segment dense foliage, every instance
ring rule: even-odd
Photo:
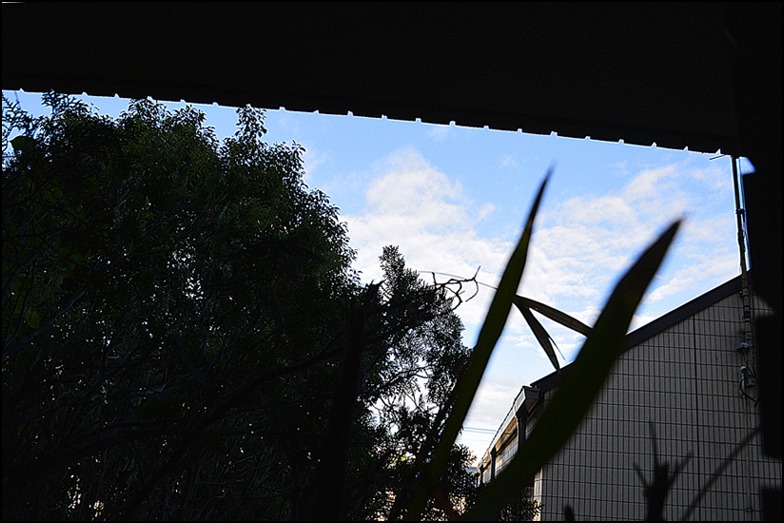
[[[451,406],[451,391],[470,353],[461,341],[462,326],[444,290],[425,285],[394,246],[386,248],[380,258],[385,277],[379,285],[362,285],[351,267],[354,257],[345,227],[326,195],[304,184],[301,147],[264,143],[264,113],[250,108],[239,109],[236,135],[219,141],[199,111],[187,107],[173,112],[150,100],[135,101],[114,120],[71,98],[51,93],[43,97],[52,114],[35,119],[3,96],[2,280],[3,519],[370,519],[399,517],[421,463],[431,453]],[[425,517],[442,518],[473,488],[466,474],[467,449],[455,445],[450,468]]]

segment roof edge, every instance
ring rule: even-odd
[[[742,285],[742,276],[738,275],[730,280],[714,288],[635,330],[626,335],[624,352],[714,304],[736,292],[740,292]],[[560,372],[554,372],[530,384],[535,387],[543,392],[551,390],[558,385],[563,375],[570,370],[571,364],[563,367]],[[751,271],[748,272],[750,278]]]

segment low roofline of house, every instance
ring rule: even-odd
[[[627,334],[625,351],[660,333],[736,292],[740,292],[742,285],[742,276],[738,275],[734,278],[695,298],[660,317]],[[542,393],[556,388],[563,376],[568,373],[571,365],[565,365],[560,372],[554,372],[531,383],[531,387],[538,388]],[[751,271],[748,271],[749,280],[751,281]]]
[[[742,276],[739,275],[680,306],[664,315],[627,334],[625,351],[660,333],[729,296],[742,290]],[[544,393],[557,387],[561,379],[571,371],[571,364],[565,366],[558,372],[553,372],[533,382],[528,386],[523,386],[513,402],[509,413],[500,426],[490,446],[491,449],[496,443],[499,437],[511,421],[511,417],[522,406],[522,402],[525,398],[525,391],[534,389],[539,392],[539,397]],[[486,460],[488,452],[484,453],[481,462]],[[748,278],[751,282],[751,271],[747,271]],[[530,407],[534,407],[533,403]]]

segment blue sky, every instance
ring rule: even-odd
[[[635,258],[672,220],[683,217],[684,225],[635,317],[634,329],[740,274],[731,159],[718,153],[702,154],[686,151],[456,126],[275,110],[267,112],[268,142],[300,143],[305,149],[306,184],[327,194],[348,226],[351,246],[359,252],[355,266],[367,282],[381,278],[378,260],[384,245],[398,245],[409,266],[430,279],[429,271],[469,277],[478,271],[477,280],[495,286],[517,239],[536,192],[549,166],[554,170],[541,206],[519,294],[545,303],[592,325],[617,279]],[[460,440],[481,457],[520,388],[550,373],[553,368],[514,309],[479,389]],[[466,326],[464,344],[473,346],[493,290],[480,285],[478,295],[456,309]],[[221,138],[233,133],[237,119],[233,108],[195,105],[207,114],[207,122]],[[574,359],[583,338],[540,318],[565,357],[562,365]],[[127,107],[127,101],[116,98],[87,98],[103,113],[115,116]],[[40,94],[5,93],[18,96],[22,106],[35,113],[40,111]],[[751,172],[751,166],[742,161],[741,172]]]

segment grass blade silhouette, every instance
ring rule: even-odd
[[[509,314],[525,265],[535,217],[548,181],[552,173],[551,168],[546,174],[537,194],[528,217],[520,239],[507,264],[482,326],[476,343],[466,368],[460,377],[452,394],[453,406],[440,439],[429,462],[423,465],[421,479],[414,491],[404,519],[409,520],[418,520],[436,489],[440,479],[446,470],[450,451],[460,432],[466,415],[471,405],[493,350],[502,332]]]
[[[514,303],[520,311],[531,329],[540,345],[545,352],[556,371],[560,371],[560,366],[551,341],[552,339],[538,320],[534,317],[532,312],[527,306],[523,305],[516,299]]]
[[[591,333],[591,328],[583,323],[567,314],[560,311],[543,303],[518,295],[513,300],[519,309],[521,306],[536,311],[554,321],[574,331],[587,336]]]
[[[624,352],[626,335],[634,314],[673,240],[681,223],[679,219],[673,223],[637,260],[616,286],[578,356],[565,374],[553,398],[527,440],[521,443],[515,456],[504,470],[485,490],[473,506],[461,518],[468,520],[492,520],[498,512],[561,448],[577,428],[601,389],[615,361]]]

